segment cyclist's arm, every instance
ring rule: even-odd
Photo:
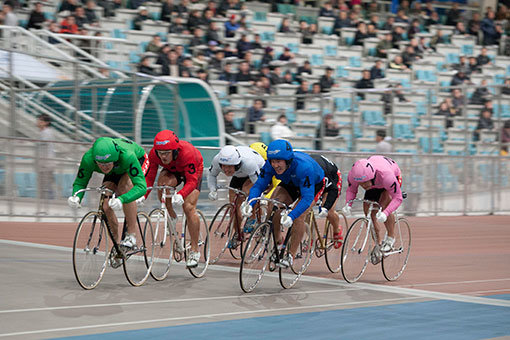
[[[152,187],[154,183],[157,173],[159,165],[159,161],[156,155],[154,150],[151,150],[149,154],[149,167],[145,178],[147,187]],[[145,198],[147,198],[152,190],[148,190],[145,194]]]
[[[346,192],[346,198],[345,200],[346,204],[351,200],[355,199],[357,194],[358,188],[359,185],[355,182],[352,182],[350,178],[348,178],[348,186]],[[352,203],[350,203],[349,206],[352,206]]]
[[[391,201],[388,205],[383,212],[388,216],[398,208],[401,204],[403,200],[402,193],[400,185],[395,177],[390,173],[387,178],[384,179],[383,183],[384,187],[388,192],[391,197]]]
[[[73,194],[79,190],[86,188],[95,168],[95,164],[90,155],[90,152],[86,152],[83,156],[78,170],[77,175],[73,184]],[[81,201],[84,195],[84,192],[77,194]]]
[[[275,173],[271,165],[267,161],[262,168],[258,177],[251,189],[249,195],[248,199],[259,197],[265,189],[266,189]],[[257,202],[252,202],[251,204],[252,206]]]
[[[307,174],[307,175],[300,177],[300,184],[299,186],[301,194],[301,197],[299,202],[293,210],[289,213],[289,217],[290,217],[294,220],[303,214],[310,206],[314,202],[315,187],[313,179],[310,179],[311,176]]]
[[[220,173],[221,170],[219,165],[216,160],[216,155],[211,162],[211,166],[207,172],[207,181],[208,187],[210,191],[216,191],[217,189],[217,177]]]
[[[118,197],[123,204],[132,202],[146,194],[147,186],[144,174],[140,164],[138,160],[132,152],[126,159],[128,163],[127,172],[133,184],[133,188],[126,193]]]

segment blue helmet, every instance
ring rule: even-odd
[[[283,160],[290,162],[294,157],[293,149],[291,145],[288,141],[281,139],[272,141],[267,148],[267,159],[270,160],[274,159]]]

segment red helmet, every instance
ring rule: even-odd
[[[154,143],[154,149],[157,150],[163,150],[167,151],[174,150],[178,149],[179,145],[179,139],[173,131],[169,130],[162,130],[155,136]]]

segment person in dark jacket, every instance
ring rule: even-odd
[[[37,2],[34,9],[30,14],[30,16],[27,25],[27,29],[42,29],[43,25],[46,20],[42,8],[43,10],[42,4],[41,2]]]
[[[338,83],[337,85],[333,77],[333,68],[327,66],[325,74],[321,77],[319,82],[321,88],[321,92],[328,92],[330,91],[332,87],[338,87]]]
[[[370,70],[371,79],[373,80],[376,79],[380,79],[385,78],[384,70],[382,67],[382,60],[378,59],[375,64]]]
[[[492,119],[492,116],[489,110],[482,110],[479,119],[477,126],[473,134],[473,137],[476,142],[480,139],[480,135],[479,134],[481,129],[492,130],[494,127],[494,123]]]
[[[374,86],[373,82],[371,78],[371,74],[369,70],[363,70],[362,77],[361,79],[356,82],[354,87],[358,89],[365,89],[374,88]],[[363,93],[358,93],[357,95],[363,100],[365,99],[365,94]]]
[[[158,75],[154,68],[150,66],[150,57],[146,56],[142,58],[138,67],[138,71],[141,73],[147,74],[149,75],[156,76]]]

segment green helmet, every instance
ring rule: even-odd
[[[118,146],[115,143],[112,138],[108,137],[102,137],[97,139],[93,145],[92,150],[93,157],[96,162],[105,163],[114,162],[118,161],[120,153]]]

